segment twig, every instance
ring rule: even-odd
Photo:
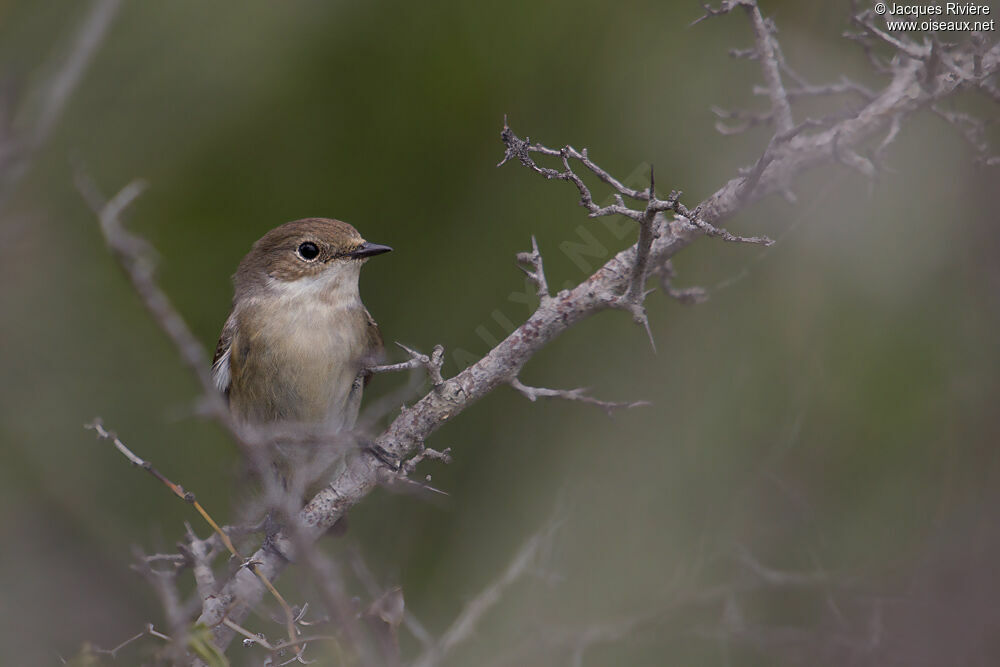
[[[97,50],[103,42],[121,6],[121,0],[95,0],[77,30],[70,47],[50,78],[42,85],[39,107],[32,115],[34,124],[21,135],[8,139],[8,145],[0,146],[0,211],[4,207],[21,180],[28,171],[35,156],[48,140],[69,99],[83,77]]]
[[[96,646],[92,646],[92,650],[96,653],[110,655],[113,659],[117,659],[118,652],[129,645],[142,638],[148,636],[152,636],[170,641],[170,637],[156,631],[152,623],[148,623],[143,631],[125,640],[111,649],[103,649]]]
[[[639,237],[636,246],[636,257],[629,286],[623,300],[625,306],[632,313],[634,321],[644,326],[652,349],[656,352],[655,342],[644,305],[644,301],[647,293],[645,289],[651,248],[653,243],[659,234],[655,227],[657,213],[656,204],[654,171],[651,166],[650,174],[649,201],[640,223]],[[676,193],[672,193],[673,201],[676,201]]]
[[[840,81],[836,83],[815,85],[802,82],[796,87],[786,89],[786,95],[791,100],[804,97],[815,97],[850,94],[857,95],[866,101],[871,101],[876,95],[864,85],[842,77]],[[752,92],[756,95],[769,95],[768,89],[755,86]]]
[[[437,460],[447,464],[452,463],[451,448],[446,448],[440,451],[422,445],[418,448],[418,452],[403,463],[401,467],[402,472],[406,475],[412,474],[415,470],[417,465],[425,460]]]
[[[680,202],[680,192],[674,190],[666,200],[652,198],[648,189],[640,191],[629,188],[610,176],[601,179],[610,184],[616,191],[615,204],[603,207],[597,206],[589,189],[569,165],[570,158],[579,160],[597,175],[608,174],[588,158],[586,149],[580,152],[568,146],[558,151],[539,144],[530,144],[527,139],[521,140],[505,122],[501,137],[505,145],[505,155],[500,165],[515,157],[531,170],[548,178],[571,181],[581,194],[580,205],[587,209],[590,217],[621,215],[640,222],[651,212],[673,211],[683,216],[693,225],[700,229],[707,235],[731,242],[769,245],[772,241],[765,237],[748,237],[738,236],[717,227],[700,215],[700,207],[692,211]],[[531,156],[532,151],[547,155],[558,155],[562,157],[564,172],[538,166]],[[629,208],[624,202],[624,197],[646,203],[642,210]]]
[[[374,599],[382,595],[384,591],[377,583],[373,574],[362,556],[359,549],[356,545],[349,550],[350,562],[356,577],[366,588],[370,597]],[[402,623],[421,644],[425,650],[431,647],[435,644],[434,638],[424,626],[409,609],[404,609]]]
[[[218,537],[218,533],[213,533],[212,538],[203,541],[197,537],[189,523],[185,522],[185,531],[187,539],[187,544],[178,544],[180,551],[191,564],[199,596],[203,601],[217,592],[218,586],[211,565],[216,552],[216,542],[214,538]]]
[[[587,395],[587,388],[578,388],[570,390],[561,390],[529,386],[522,383],[516,376],[508,383],[515,389],[531,401],[535,402],[540,398],[554,398],[585,403],[596,406],[602,409],[611,417],[616,410],[647,406],[651,405],[648,401],[620,402],[612,402],[600,400]]]
[[[187,617],[182,605],[176,579],[177,575],[177,569],[161,570],[152,567],[142,552],[136,548],[135,553],[137,561],[132,567],[143,576],[153,588],[157,595],[163,608],[170,631],[174,639],[170,644],[169,649],[178,665],[183,656],[190,632],[188,628]]]
[[[229,537],[196,499],[194,494],[184,489],[161,473],[149,462],[137,456],[112,432],[107,431],[99,419],[95,419],[92,423],[85,425],[87,429],[95,431],[99,438],[111,441],[119,452],[125,456],[132,464],[148,472],[181,499],[191,504],[212,528],[232,555],[242,562],[244,567],[253,572],[265,587],[277,601],[285,613],[290,640],[294,641],[296,634],[294,623],[294,615],[289,605],[265,575],[257,570],[257,561],[243,558]],[[208,604],[209,597],[202,599]],[[167,594],[161,592],[161,598]]]
[[[931,46],[920,46],[909,40],[897,38],[887,33],[876,26],[873,21],[871,11],[868,10],[852,18],[854,22],[864,27],[869,34],[879,39],[888,44],[896,50],[914,59],[923,59],[928,58],[931,54]]]
[[[708,5],[702,5],[706,13],[690,25],[694,25],[708,18],[730,13],[737,7],[743,7],[750,18],[756,41],[756,58],[761,64],[772,108],[768,118],[773,118],[777,132],[786,132],[794,126],[788,97],[781,79],[779,60],[776,51],[776,44],[772,36],[774,28],[770,22],[764,19],[755,0],[723,0],[718,8],[713,8]],[[731,55],[747,56],[748,52],[731,52]]]
[[[529,279],[536,287],[536,293],[541,303],[551,298],[544,270],[543,261],[538,246],[536,238],[533,234],[531,238],[532,244],[532,251],[529,253],[525,252],[519,253],[516,258],[519,266]]]
[[[552,540],[557,523],[551,520],[522,545],[501,576],[470,600],[435,645],[428,649],[413,663],[411,667],[431,667],[441,661],[457,646],[467,640],[473,635],[483,616],[500,601],[504,592],[512,585],[534,569],[538,557]]]
[[[773,38],[771,34],[773,28],[763,17],[757,4],[756,0],[742,0],[742,5],[750,17],[756,38],[759,57],[765,81],[767,85],[775,120],[775,127],[779,134],[791,131],[795,124],[793,120],[792,114],[786,91],[782,82],[775,50]]]
[[[430,356],[421,353],[397,341],[396,345],[411,355],[408,361],[394,364],[374,366],[366,368],[365,372],[373,375],[378,374],[423,368],[434,387],[438,386],[444,382],[441,372],[443,361],[444,348],[440,345],[435,346]]]
[[[168,336],[184,362],[199,381],[208,412],[235,436],[237,432],[225,403],[212,378],[209,360],[202,346],[154,279],[155,255],[147,242],[125,229],[120,219],[121,214],[148,186],[140,179],[133,180],[109,200],[105,201],[93,182],[81,169],[76,172],[76,186],[98,218],[105,241],[128,276],[136,292],[158,325]]]

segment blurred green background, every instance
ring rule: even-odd
[[[358,3],[309,1],[175,2],[126,2],[59,123],[0,218],[0,664],[53,665],[88,640],[108,648],[163,617],[149,586],[129,569],[131,544],[168,551],[195,514],[81,427],[97,416],[226,522],[239,514],[239,455],[219,429],[192,416],[197,388],[103,246],[95,219],[72,186],[74,165],[82,164],[108,196],[140,175],[152,183],[127,218],[160,251],[160,281],[206,347],[212,348],[230,305],[230,275],[253,241],[280,222],[307,216],[340,217],[396,251],[367,265],[362,293],[387,338],[425,349],[445,344],[452,374],[529,313],[513,257],[537,236],[553,286],[576,282],[629,242],[584,214],[572,185],[545,181],[514,163],[497,170],[503,114],[519,134],[552,145],[571,143],[622,178],[656,167],[658,187],[681,189],[692,206],[752,161],[767,141],[766,129],[731,138],[716,133],[709,105],[763,107],[756,63],[729,59],[727,49],[751,46],[750,28],[741,14],[687,27],[701,13],[697,2]],[[554,387],[589,386],[599,398],[653,402],[611,418],[584,405],[530,402],[504,387],[439,431],[428,445],[453,448],[455,463],[421,466],[450,497],[441,504],[379,490],[352,513],[348,537],[323,545],[335,557],[357,544],[381,585],[402,584],[408,608],[435,636],[505,567],[522,542],[556,512],[561,522],[539,573],[515,584],[448,664],[718,665],[737,664],[996,664],[1000,659],[998,480],[1000,280],[997,171],[977,171],[958,133],[928,113],[908,120],[890,152],[891,169],[872,183],[836,164],[803,177],[797,205],[768,199],[727,223],[734,231],[780,238],[772,249],[702,240],[677,258],[678,284],[708,287],[709,302],[687,307],[656,293],[648,302],[658,355],[624,313],[604,313],[570,331],[527,365],[524,381]],[[816,83],[847,74],[879,87],[859,49],[844,39],[849,3],[765,2],[789,61]],[[89,3],[0,1],[0,73],[23,94],[51,74]],[[825,572],[831,583],[814,589],[764,585],[740,553],[783,572]],[[589,234],[607,251],[575,263],[564,250]],[[294,573],[280,583],[289,599],[308,599]],[[157,646],[150,638],[118,659],[131,665]],[[607,630],[572,663],[587,628]],[[236,647],[233,660],[260,665],[264,654]],[[403,631],[403,654],[413,657],[420,645]],[[381,377],[376,395],[406,380]],[[996,118],[997,109],[969,100],[976,112]],[[853,102],[837,99],[820,108],[831,113]],[[15,122],[31,122],[30,97]],[[277,626],[256,618],[257,628],[280,635]]]

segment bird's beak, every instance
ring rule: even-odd
[[[384,245],[368,242],[364,242],[359,248],[347,254],[348,257],[355,258],[364,258],[393,251],[391,247]]]

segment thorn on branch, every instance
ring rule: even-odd
[[[658,212],[656,208],[655,182],[654,171],[652,166],[650,170],[649,202],[640,223],[639,237],[636,246],[636,255],[629,287],[623,299],[624,303],[622,307],[626,308],[632,313],[634,321],[644,327],[655,355],[656,349],[655,342],[644,305],[646,295],[645,286],[648,270],[649,258],[653,243],[659,235],[656,226],[656,217]]]
[[[516,257],[519,267],[528,277],[537,289],[537,296],[542,304],[551,298],[544,270],[542,257],[539,250],[535,236],[532,234],[532,250],[530,253],[524,252],[518,253]],[[525,267],[531,267],[530,270]]]

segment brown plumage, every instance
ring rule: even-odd
[[[289,222],[270,231],[256,242],[240,264],[234,278],[235,291],[233,309],[222,330],[213,362],[213,375],[238,420],[247,424],[296,423],[322,426],[336,430],[352,428],[357,415],[362,392],[361,370],[382,358],[383,342],[379,328],[361,301],[358,289],[360,269],[370,256],[391,250],[387,247],[366,242],[350,224],[335,220],[311,218]]]

